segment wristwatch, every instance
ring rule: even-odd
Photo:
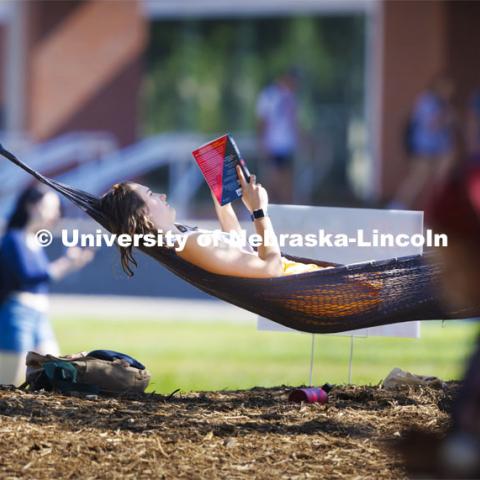
[[[254,210],[251,215],[251,220],[253,221],[267,216],[266,212],[263,209],[259,208],[261,209]]]

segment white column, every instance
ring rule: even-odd
[[[366,100],[369,146],[371,163],[370,172],[370,186],[371,184],[370,197],[373,199],[378,199],[382,192],[382,187],[381,183],[382,175],[382,109],[383,87],[383,44],[384,40],[383,29],[383,0],[377,0],[372,6],[368,22],[367,30],[368,34],[366,72]]]
[[[6,52],[5,79],[5,126],[6,130],[9,134],[16,133],[22,133],[25,129],[25,111],[27,91],[26,72],[26,12],[27,2],[21,1],[9,2],[10,9],[6,26]]]

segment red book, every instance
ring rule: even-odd
[[[250,174],[244,161],[241,157],[240,153],[236,144],[231,136],[226,134],[201,146],[192,153],[207,183],[217,199],[220,205],[225,205],[241,197],[242,192],[239,180],[236,171],[236,164],[240,165],[247,181],[249,181]]]

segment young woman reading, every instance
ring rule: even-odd
[[[317,270],[323,268],[317,265],[292,262],[282,257],[270,218],[266,215],[268,204],[268,195],[266,189],[256,181],[255,175],[251,175],[248,184],[239,166],[237,172],[243,192],[242,201],[253,217],[255,230],[262,240],[256,252],[248,246],[242,247],[229,242],[228,232],[241,232],[241,227],[231,204],[220,206],[214,197],[215,208],[223,233],[194,229],[175,222],[176,216],[175,209],[168,204],[166,194],[153,193],[148,187],[136,183],[128,182],[114,185],[101,199],[101,209],[112,219],[111,232],[118,234],[142,234],[162,232],[170,232],[175,235],[186,235],[184,248],[177,251],[178,255],[185,260],[211,273],[249,278],[269,278]],[[137,266],[130,247],[120,247],[122,268],[129,275],[133,275],[132,265]],[[200,235],[210,235],[216,239],[207,245],[199,241]]]

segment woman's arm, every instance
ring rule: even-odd
[[[230,233],[231,231],[236,232],[241,235],[242,229],[235,212],[231,203],[221,206],[212,191],[211,193],[212,198],[215,206],[216,213],[220,223],[222,231]],[[246,249],[254,253],[253,249],[248,243],[245,246]]]
[[[89,249],[83,249],[76,247],[70,247],[65,255],[50,263],[49,271],[52,279],[58,281],[67,275],[76,271],[82,268],[93,259],[94,255],[93,250]]]
[[[185,260],[209,272],[224,275],[228,275],[247,278],[268,278],[280,276],[283,272],[280,260],[270,256],[263,259],[253,252],[251,253],[222,241],[220,245],[212,244],[204,246],[202,236],[209,235],[204,233],[198,232],[189,235],[184,249],[176,253]],[[215,237],[210,236],[211,240]]]
[[[215,209],[222,231],[227,232],[234,231],[240,233],[242,229],[235,212],[231,204],[230,203],[226,205],[222,206],[218,203],[218,201],[212,191],[211,194],[215,208]]]
[[[258,256],[265,261],[268,260],[281,266],[281,254],[277,239],[271,221],[269,217],[263,217],[254,221],[256,232],[264,240],[258,247]]]
[[[259,234],[263,241],[258,247],[258,256],[262,259],[273,263],[281,268],[281,254],[277,239],[270,218],[266,216],[253,221],[257,234]],[[256,184],[256,175],[251,175],[248,184],[240,167],[237,165],[237,174],[239,178],[242,189],[242,199],[247,209],[251,213],[256,210],[262,209],[266,214],[268,205],[268,195],[266,189],[260,184]]]
[[[233,245],[223,242],[219,245],[211,244],[204,246],[201,232],[189,235],[185,248],[178,253],[182,258],[210,272],[219,274],[250,278],[268,278],[280,276],[283,272],[279,247],[271,222],[268,217],[254,220],[256,231],[263,240],[258,248],[258,254],[246,251]],[[248,184],[238,166],[237,171],[243,191],[242,199],[250,212],[261,208],[266,210],[268,203],[268,196],[265,189],[260,185],[255,183],[255,176],[251,175],[251,179]]]
[[[35,259],[36,253],[32,252],[27,246],[22,233],[15,233],[8,236],[4,245],[5,252],[4,259],[5,263],[16,279],[22,286],[29,286],[52,280],[56,281],[62,278],[66,275],[81,268],[94,258],[93,252],[88,249],[81,249],[77,247],[73,247],[69,248],[66,255],[44,266],[40,266]]]

